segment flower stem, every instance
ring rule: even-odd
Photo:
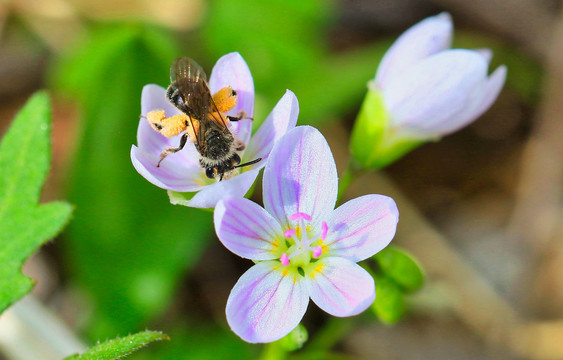
[[[349,162],[347,167],[342,174],[339,180],[338,196],[337,201],[338,206],[341,203],[343,196],[349,186],[357,177],[361,175],[364,171],[360,164],[352,157]]]
[[[354,326],[356,320],[354,317],[342,318],[336,318],[330,317],[322,329],[316,334],[315,338],[311,340],[307,347],[307,351],[314,351],[323,350],[327,351],[330,349],[343,339],[350,331]]]

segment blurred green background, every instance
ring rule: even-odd
[[[503,1],[490,0],[486,9],[459,1],[279,0],[264,2],[249,0],[181,0],[116,2],[85,0],[12,0],[0,7],[0,47],[1,107],[0,129],[3,133],[16,110],[34,89],[48,88],[54,102],[54,166],[43,195],[44,200],[65,199],[75,206],[74,216],[64,234],[32,260],[28,270],[40,281],[36,293],[89,343],[149,328],[165,331],[172,339],[131,356],[137,359],[245,359],[257,357],[261,347],[246,344],[229,331],[223,311],[230,289],[250,263],[236,258],[222,248],[214,235],[211,212],[170,205],[165,191],[151,185],[134,170],[128,154],[136,139],[142,86],[152,83],[167,87],[169,65],[176,56],[191,56],[209,72],[217,59],[229,51],[240,51],[253,73],[257,98],[255,118],[259,124],[288,88],[295,92],[300,102],[299,124],[317,125],[328,138],[341,172],[347,163],[347,141],[353,120],[381,57],[398,34],[421,19],[447,10],[452,13],[456,27],[454,47],[491,47],[495,53],[491,68],[506,63],[509,74],[505,89],[493,109],[475,125],[439,143],[424,146],[386,171],[430,222],[456,241],[451,243],[499,292],[527,313],[537,314],[548,305],[535,304],[537,299],[523,299],[514,279],[524,270],[526,242],[495,238],[512,214],[511,205],[518,202],[517,172],[542,94],[542,76],[551,44],[544,40],[556,27],[556,1],[538,1],[510,11],[508,19],[494,18],[504,14]],[[430,270],[429,290],[412,300],[409,319],[393,329],[385,326],[371,313],[350,325],[329,319],[312,305],[304,321],[312,337],[324,327],[349,331],[351,335],[335,337],[337,358],[372,358],[371,339],[377,344],[410,339],[409,347],[378,347],[380,359],[411,358],[423,359],[510,358],[512,350],[486,346],[488,335],[466,326],[443,305],[451,295]],[[425,341],[410,334],[425,329],[435,336],[434,347],[420,350]],[[482,208],[498,210],[482,223]],[[490,238],[494,245],[471,242],[472,237]],[[313,358],[314,350],[297,353],[296,357]],[[377,192],[368,186],[362,193]],[[501,261],[492,255],[508,256]]]

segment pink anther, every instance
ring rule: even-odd
[[[293,237],[296,233],[296,230],[294,229],[289,229],[284,232],[284,237],[289,238]]]
[[[313,257],[315,258],[319,258],[321,256],[322,252],[322,248],[321,246],[317,246],[312,248],[313,250]]]
[[[323,220],[322,226],[321,239],[324,241],[326,238],[328,231],[328,226],[326,222],[324,221]]]
[[[305,213],[299,212],[296,213],[289,216],[290,221],[291,220],[299,220],[303,219],[309,221],[313,220],[311,219],[313,218],[309,215]]]
[[[288,266],[290,263],[288,256],[286,253],[283,253],[280,258],[280,261],[283,266]]]

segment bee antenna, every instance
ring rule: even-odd
[[[235,168],[239,168],[255,164],[262,160],[262,158],[258,158],[254,160],[246,163],[240,164],[236,166],[233,167]]]

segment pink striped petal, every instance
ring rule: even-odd
[[[255,265],[242,275],[232,290],[228,299],[226,309],[227,322],[233,331],[246,342],[253,343],[261,343],[272,342],[285,336],[297,326],[305,313],[309,299],[305,283],[300,275],[288,272],[284,273],[284,269],[278,261],[264,261]]]
[[[308,126],[303,126],[292,129],[277,142],[266,165],[263,181],[263,199],[266,210],[271,214],[285,227],[289,228],[288,217],[299,212],[311,215],[314,223],[324,220],[333,211],[336,201],[338,182],[335,163],[329,146],[322,134],[315,128]]]
[[[227,113],[228,115],[237,116],[242,109],[252,118],[254,109],[254,96],[255,98],[253,79],[246,63],[242,57],[237,51],[223,56],[218,60],[211,73],[209,83],[211,92],[214,93],[226,86],[231,86],[237,93],[237,104],[234,109]],[[237,122],[233,122],[231,130],[236,138],[248,145],[252,127],[252,120],[245,119]]]
[[[171,203],[192,207],[201,208],[214,208],[218,202],[223,199],[233,197],[244,197],[251,187],[255,180],[260,169],[253,169],[245,172],[226,180],[211,183],[203,188],[190,199],[186,201],[182,199],[177,201],[171,197]]]
[[[394,200],[389,197],[381,195],[366,195],[347,202],[336,209],[327,222],[328,228],[325,243],[328,256],[336,256],[343,257],[355,262],[361,261],[375,254],[387,246],[395,235],[399,214]]]
[[[177,161],[171,161],[172,159],[166,159],[161,163],[160,167],[156,167],[160,156],[148,153],[133,145],[131,149],[131,160],[136,170],[146,179],[153,184],[163,189],[184,192],[198,191],[205,186],[207,180],[203,178],[203,172],[199,166],[195,166]]]
[[[296,126],[299,110],[298,100],[292,91],[287,90],[284,96],[282,97],[256,133],[253,136],[244,155],[244,161],[250,161],[257,158],[263,158],[262,167],[265,163],[264,159],[267,159],[275,143],[288,131]]]
[[[253,260],[269,260],[278,258],[280,255],[280,241],[284,241],[280,236],[283,232],[282,228],[276,220],[260,206],[250,200],[243,198],[231,198],[225,200],[219,201],[214,210],[214,221],[216,234],[225,247],[235,254],[241,257]]]
[[[451,16],[445,12],[438,15],[423,20],[410,28],[400,36],[386,53],[383,58],[378,68],[376,76],[376,84],[380,89],[385,89],[388,83],[405,71],[409,67],[427,57],[450,47],[453,33],[453,26]]]
[[[309,294],[314,303],[322,309],[333,316],[342,317],[357,315],[367,309],[373,302],[375,298],[375,286],[374,281],[367,271],[360,266],[349,260],[337,257],[326,257],[313,264],[314,266],[310,273],[306,275],[306,282]]]

